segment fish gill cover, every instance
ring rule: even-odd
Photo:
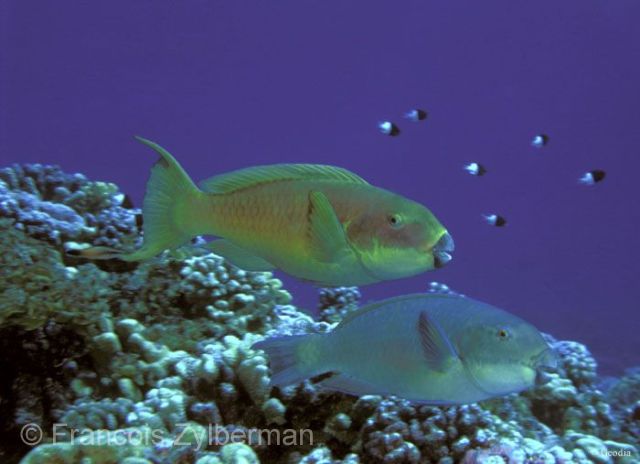
[[[357,306],[360,295],[355,286],[320,290],[320,322],[291,304],[291,296],[270,273],[246,272],[199,247],[197,242],[143,263],[90,262],[65,252],[87,243],[123,247],[140,244],[139,210],[132,208],[114,184],[91,181],[81,174],[70,175],[51,165],[14,165],[0,170],[0,271],[3,283],[0,298],[0,340],[2,443],[3,462],[42,463],[191,463],[300,462],[304,463],[537,462],[637,462],[640,428],[640,374],[632,372],[603,390],[596,374],[597,363],[583,344],[546,338],[561,362],[545,384],[519,394],[475,404],[447,407],[413,404],[400,398],[369,395],[360,397],[321,390],[311,379],[285,388],[269,388],[270,371],[265,357],[250,346],[266,337],[326,332]],[[452,293],[444,284],[431,283],[430,291]]]

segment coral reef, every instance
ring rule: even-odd
[[[89,181],[84,175],[64,173],[58,166],[45,166],[37,164],[17,165],[0,170],[0,216],[13,219],[17,228],[25,231],[28,235],[55,245],[74,240],[90,242],[96,245],[114,246],[119,245],[134,245],[139,236],[136,216],[140,212],[127,207],[129,203],[125,195],[119,192],[114,184]]]
[[[318,307],[320,315],[320,320],[333,323],[338,322],[347,314],[357,309],[359,301],[361,297],[360,290],[356,287],[338,287],[334,288],[321,288],[319,294],[319,303]]]
[[[4,374],[0,386],[0,408],[6,440],[0,442],[3,462],[44,463],[256,463],[260,462],[295,463],[630,463],[640,461],[640,377],[633,371],[603,392],[598,383],[595,360],[583,344],[547,338],[561,362],[546,384],[520,394],[476,404],[447,408],[412,404],[396,397],[364,396],[358,398],[320,389],[312,379],[286,388],[269,388],[269,367],[263,353],[250,347],[263,337],[328,331],[359,303],[358,288],[321,289],[319,303],[321,318],[317,321],[291,304],[291,296],[270,273],[246,272],[199,247],[199,242],[140,264],[94,263],[64,254],[65,249],[95,244],[129,248],[140,242],[138,213],[113,184],[94,182],[51,166],[25,165],[0,170],[0,270],[3,283],[0,292],[0,364]],[[44,431],[42,443],[31,448],[16,438],[24,426],[34,423]],[[430,283],[428,291],[453,293],[445,284]]]

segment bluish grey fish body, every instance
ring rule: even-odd
[[[534,385],[544,369],[555,366],[555,357],[538,330],[520,318],[487,304],[457,295],[429,294],[416,294],[389,299],[366,306],[346,318],[330,333],[267,339],[253,346],[265,351],[269,357],[272,370],[272,384],[282,386],[299,382],[307,378],[324,374],[320,386],[356,395],[372,394],[395,395],[417,402],[442,405],[469,403],[524,390]]]

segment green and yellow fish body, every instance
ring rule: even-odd
[[[259,256],[273,266],[303,279],[330,285],[341,285],[344,281],[356,286],[381,280],[367,272],[354,248],[350,246],[346,238],[343,226],[356,208],[355,196],[362,197],[371,186],[341,183],[330,180],[297,179],[288,181],[282,180],[267,184],[261,184],[217,197],[208,196],[211,212],[208,233],[224,238],[246,251],[253,256]],[[228,244],[215,240],[210,247],[233,262],[235,257],[239,266],[243,268],[243,262],[238,255],[223,249]]]
[[[278,268],[291,275],[326,286],[359,285],[414,275],[443,265],[452,258],[453,241],[443,226],[424,206],[393,193],[373,186],[349,171],[331,166],[304,164],[281,164],[253,167],[213,177],[195,185],[173,157],[161,147],[145,139],[139,139],[162,156],[152,170],[143,204],[144,245],[130,255],[107,249],[91,249],[84,256],[99,258],[117,257],[130,261],[147,259],[166,249],[181,245],[196,235],[212,235],[220,238],[209,243],[212,250],[243,269],[260,271]]]

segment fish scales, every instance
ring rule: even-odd
[[[127,261],[138,261],[148,259],[167,249],[175,248],[186,243],[196,235],[212,235],[219,238],[208,245],[211,250],[241,268],[253,271],[266,271],[277,268],[301,279],[325,286],[360,285],[405,277],[441,267],[451,260],[454,247],[452,238],[444,227],[426,207],[392,192],[371,185],[355,174],[338,167],[307,164],[283,164],[252,167],[212,177],[196,186],[172,155],[154,142],[140,138],[141,142],[150,147],[161,156],[152,169],[143,206],[144,240],[142,247],[129,253],[106,247],[91,247],[78,254],[91,259],[106,259],[117,258]]]
[[[440,405],[469,403],[524,390],[543,380],[545,370],[556,366],[555,356],[538,330],[520,318],[487,304],[458,295],[418,294],[393,298],[368,305],[349,315],[332,332],[268,339],[257,343],[254,347],[265,351],[271,360],[272,384],[280,386],[297,383],[308,377],[323,376],[319,386],[356,395],[372,394],[397,395],[413,401]]]
[[[223,237],[231,237],[240,245],[255,247],[281,247],[284,238],[287,246],[300,246],[300,241],[304,238],[306,226],[308,205],[308,188],[298,185],[291,181],[275,182],[221,195],[214,195],[212,199],[214,205],[212,213],[214,225],[212,232]],[[215,218],[225,218],[219,221]]]

